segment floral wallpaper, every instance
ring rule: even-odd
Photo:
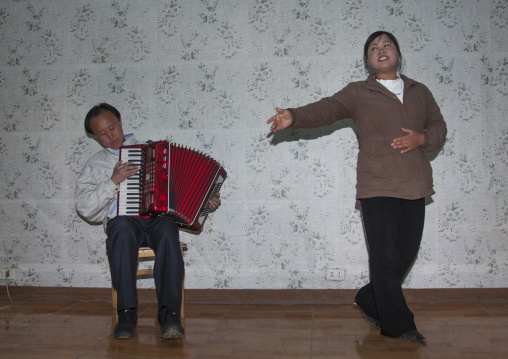
[[[84,222],[74,211],[73,195],[76,178],[89,156],[100,150],[99,144],[84,134],[83,118],[90,107],[106,100],[121,110],[125,133],[134,132],[140,140],[169,140],[205,152],[223,164],[229,175],[221,191],[223,206],[209,217],[201,235],[180,234],[190,249],[185,254],[186,288],[269,289],[302,289],[357,288],[368,281],[368,259],[360,213],[355,198],[357,139],[353,122],[347,119],[325,128],[270,134],[266,121],[277,107],[296,107],[335,93],[349,82],[367,78],[362,56],[363,44],[369,34],[382,28],[397,35],[403,56],[403,73],[429,86],[447,121],[449,133],[443,148],[429,155],[433,167],[436,193],[428,199],[426,225],[419,257],[404,285],[409,288],[507,287],[508,281],[508,0],[243,0],[109,0],[1,0],[0,13],[0,268],[14,269],[13,285],[37,286],[110,287],[103,227]],[[326,268],[346,269],[346,281],[325,281]],[[139,287],[153,287],[153,281],[139,281]]]

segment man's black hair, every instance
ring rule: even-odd
[[[90,126],[90,120],[95,117],[102,113],[104,111],[109,111],[114,114],[114,115],[120,122],[121,118],[121,115],[119,111],[114,107],[106,103],[101,103],[91,108],[87,114],[85,118],[84,125],[86,133],[93,136],[94,134]]]

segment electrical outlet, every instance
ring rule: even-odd
[[[326,280],[339,281],[345,280],[346,278],[346,273],[345,269],[327,269],[326,274]]]
[[[0,269],[0,279],[12,279],[12,273],[10,269]]]

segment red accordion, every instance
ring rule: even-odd
[[[120,162],[130,162],[138,166],[141,170],[136,175],[128,178],[120,184],[118,196],[117,214],[131,216],[149,216],[168,215],[172,216],[179,227],[199,233],[209,212],[209,201],[219,190],[228,175],[221,165],[211,158],[199,152],[164,141],[159,141],[141,145],[124,146],[120,148]]]

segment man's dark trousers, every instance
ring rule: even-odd
[[[176,313],[179,318],[182,298],[182,288],[184,273],[184,264],[180,247],[178,227],[171,217],[165,216],[150,218],[141,218],[126,216],[118,216],[108,221],[106,231],[107,237],[106,244],[111,273],[112,283],[117,292],[117,309],[119,310],[137,307],[136,275],[138,263],[138,251],[140,246],[147,246],[153,249],[156,255],[154,266],[154,278],[157,294],[159,311],[164,305]]]

